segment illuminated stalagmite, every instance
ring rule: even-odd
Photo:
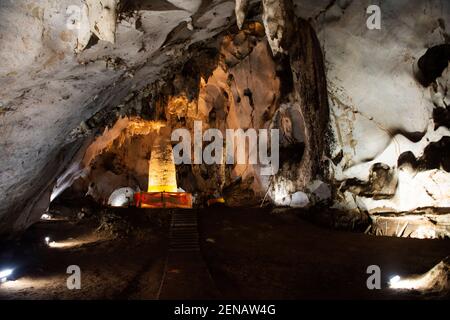
[[[172,149],[169,137],[159,137],[154,142],[151,152],[151,157],[149,163],[149,169],[148,192],[177,192],[177,188],[176,173]]]

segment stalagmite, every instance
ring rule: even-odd
[[[286,15],[284,3],[284,0],[262,0],[264,10],[263,13],[263,21],[268,41],[274,55],[278,53],[283,53],[284,51],[282,44],[283,37],[285,36],[286,31],[285,27],[287,22],[285,21]]]
[[[91,31],[101,40],[107,41],[113,43],[115,43],[116,36],[115,35],[116,30],[117,8],[120,0],[86,0],[87,5],[89,10],[89,20]]]
[[[235,11],[238,28],[241,29],[245,20],[246,15],[247,13],[249,2],[249,0],[236,0]]]
[[[262,17],[268,41],[274,55],[281,53],[285,53],[286,48],[283,48],[283,42],[286,42],[287,38],[292,30],[288,30],[291,26],[293,17],[293,8],[291,0],[262,0],[263,9],[263,13]],[[249,0],[236,0],[235,13],[238,27],[241,29],[245,20],[250,2]]]
[[[93,34],[100,39],[115,44],[116,38],[117,11],[120,0],[105,0],[101,1],[97,0],[85,0],[76,17],[78,19],[76,28],[77,34],[77,45],[75,49],[76,52],[80,52],[84,50],[88,44]]]
[[[158,137],[154,143],[151,152],[151,156],[149,164],[148,192],[177,192],[177,186],[175,166],[171,143],[168,137]]]

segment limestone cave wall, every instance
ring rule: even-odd
[[[448,170],[449,105],[448,30],[450,7],[448,1],[385,1],[381,2],[381,28],[373,30],[366,27],[370,1],[293,1],[287,0],[239,1],[93,1],[20,0],[0,2],[0,94],[1,144],[0,167],[0,234],[22,230],[37,220],[53,198],[81,179],[88,182],[78,186],[80,192],[89,188],[92,177],[113,173],[118,176],[117,185],[128,184],[142,188],[144,163],[150,154],[144,151],[152,141],[152,132],[131,133],[133,123],[152,123],[151,129],[161,120],[172,127],[191,126],[193,120],[202,120],[205,127],[232,128],[279,128],[282,133],[280,143],[282,159],[279,174],[269,179],[258,175],[258,166],[213,167],[195,166],[178,168],[179,180],[186,189],[204,192],[212,187],[229,194],[230,203],[259,203],[265,198],[278,205],[301,205],[325,201],[334,208],[347,211],[367,212],[373,216],[387,213],[398,216],[413,212],[430,221],[444,221],[450,198],[450,178]],[[212,176],[224,177],[217,181],[210,181]],[[136,156],[127,155],[128,146]],[[122,177],[126,170],[132,177]]]

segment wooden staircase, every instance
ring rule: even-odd
[[[199,242],[198,223],[197,210],[176,210],[172,216],[172,220],[170,229],[169,240],[169,251],[200,251]]]
[[[198,220],[198,213],[197,209],[190,209],[186,210],[179,209],[172,211],[172,218],[169,235],[169,250],[164,274],[157,299],[166,300],[216,299],[220,296],[204,260],[201,253],[199,241]]]

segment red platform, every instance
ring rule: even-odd
[[[192,208],[192,194],[184,192],[138,192],[134,194],[134,202],[137,208]]]

